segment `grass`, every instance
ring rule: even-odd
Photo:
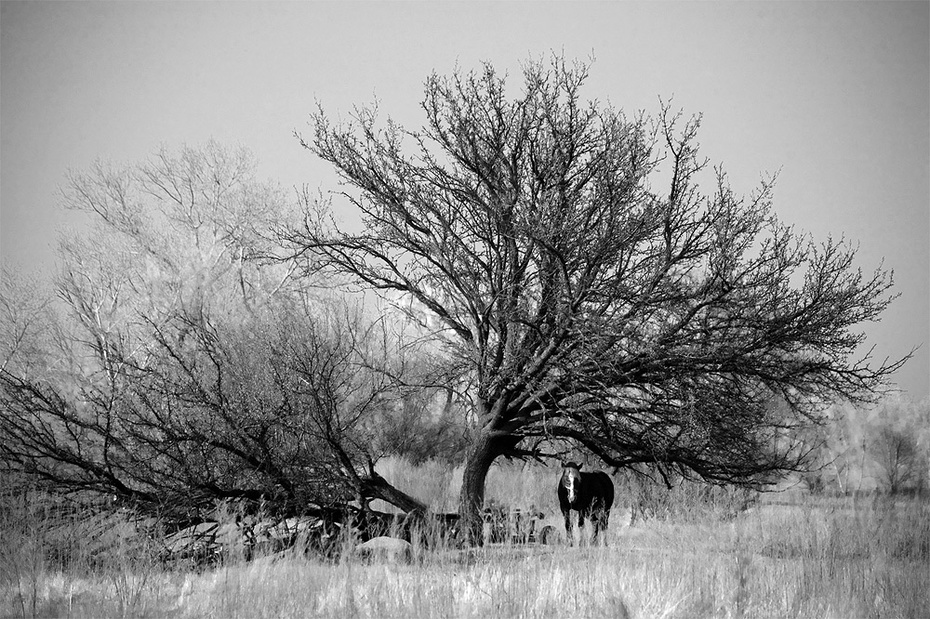
[[[145,558],[146,552],[127,535],[112,535],[120,527],[108,526],[109,538],[95,541],[92,534],[62,542],[62,523],[36,517],[27,502],[6,501],[0,529],[0,617],[167,617],[184,618],[411,617],[612,617],[905,618],[925,616],[930,604],[930,506],[925,499],[899,500],[771,496],[734,518],[722,519],[699,509],[700,517],[649,520],[631,527],[621,493],[605,546],[492,546],[470,550],[419,550],[411,563],[367,563],[346,557],[331,564],[290,552],[247,562],[233,558],[205,572],[171,570]],[[555,470],[507,465],[493,469],[488,486],[488,499],[553,513]],[[421,471],[398,461],[388,461],[381,473],[442,511],[454,507],[456,472],[431,463]],[[83,526],[83,518],[77,517],[63,528]]]

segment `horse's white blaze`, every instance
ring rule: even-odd
[[[580,473],[572,469],[566,469],[564,473],[563,480],[564,486],[565,486],[569,503],[574,503],[578,497],[578,488],[580,484]]]

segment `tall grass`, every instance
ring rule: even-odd
[[[669,617],[779,617],[923,617],[930,606],[930,505],[920,500],[793,499],[785,502],[777,495],[730,519],[703,510],[700,517],[653,519],[630,527],[623,518],[613,518],[606,546],[492,546],[468,550],[445,548],[416,549],[411,562],[364,562],[346,553],[332,563],[291,551],[246,562],[234,557],[207,571],[172,570],[144,559],[144,547],[126,542],[109,544],[103,561],[89,534],[73,546],[74,560],[55,559],[50,549],[61,552],[61,522],[22,516],[35,512],[36,496],[5,502],[0,534],[5,542],[0,549],[0,617],[284,617]],[[555,509],[553,469],[506,464],[491,471],[487,497],[508,505]],[[419,468],[390,460],[381,473],[441,512],[454,508],[458,472],[432,463]],[[616,511],[623,514],[621,494]]]
[[[169,575],[162,570],[152,549],[152,541],[137,531],[134,519],[128,514],[89,510],[88,506],[35,490],[4,487],[0,489],[0,617],[134,617],[155,616],[166,592],[161,584]]]

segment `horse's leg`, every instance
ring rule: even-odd
[[[600,530],[600,512],[595,505],[590,514],[590,518],[592,525],[592,534],[591,543],[596,544]]]
[[[567,539],[570,545],[572,545],[574,540],[572,524],[571,519],[571,510],[564,510],[563,514]]]

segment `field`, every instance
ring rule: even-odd
[[[347,557],[328,563],[292,552],[244,560],[233,556],[210,570],[169,569],[151,558],[144,543],[118,535],[119,526],[100,531],[77,517],[67,531],[35,516],[36,510],[7,497],[0,529],[0,617],[214,617],[218,618],[377,617],[636,617],[648,618],[753,617],[920,618],[930,614],[930,506],[925,498],[814,498],[797,491],[765,495],[749,509],[734,513],[719,496],[716,503],[679,493],[675,511],[630,526],[630,511],[621,486],[606,545],[493,545],[471,550],[415,549],[412,562],[367,562]],[[494,468],[487,487],[489,500],[516,506],[534,505],[557,521],[553,469],[507,465]],[[449,508],[456,494],[457,472],[434,462],[419,469],[395,460],[385,462],[381,472],[440,510]]]

